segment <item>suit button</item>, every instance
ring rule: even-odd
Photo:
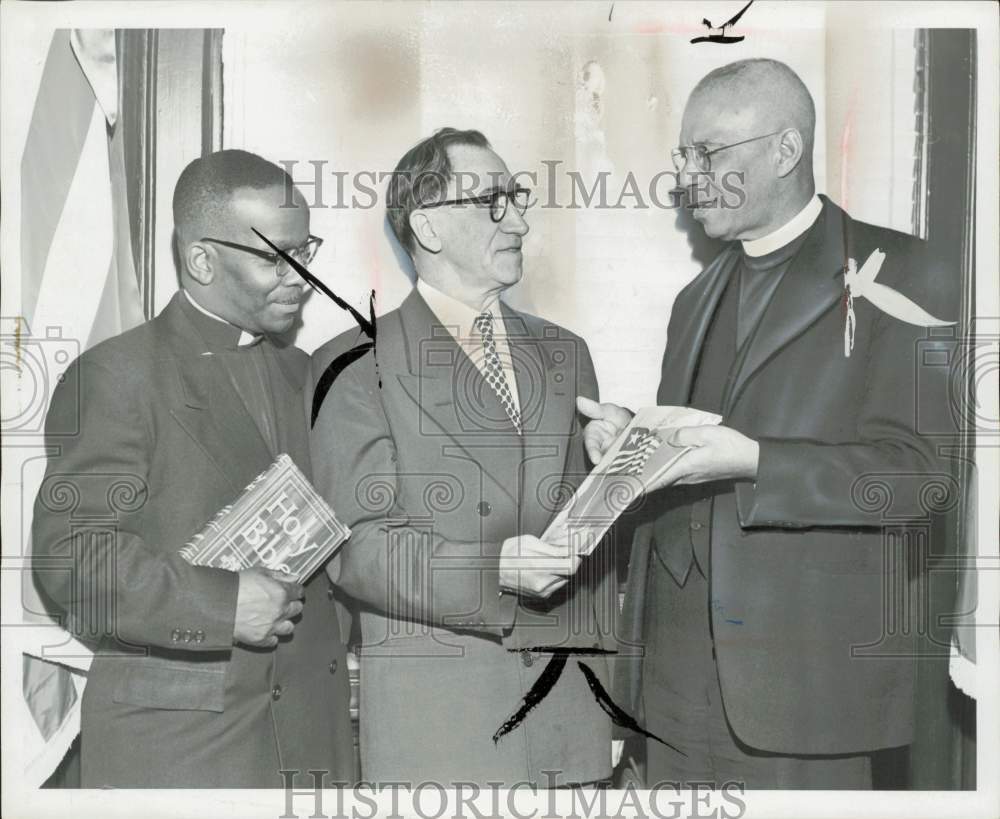
[[[334,658],[329,665],[329,674],[335,674],[337,670],[338,666],[338,661]]]
[[[333,600],[335,592],[333,585],[328,585],[327,591],[327,595],[328,599]]]
[[[690,529],[696,531],[703,529],[703,524],[699,522],[695,521],[690,523]]]
[[[193,633],[190,629],[184,630],[183,638],[185,642],[191,642],[193,637]]]
[[[272,689],[271,695],[273,700],[275,701],[279,700],[282,694],[282,689],[280,685],[275,685]]]
[[[200,643],[204,641],[205,634],[204,631],[200,629],[194,632],[194,642]]]
[[[178,629],[174,629],[171,634],[171,638],[172,642],[179,642],[181,638],[182,632]]]
[[[477,512],[481,517],[485,517],[491,514],[492,510],[492,505],[488,502],[482,501],[477,504]]]
[[[522,654],[522,662],[525,667],[530,667],[534,664],[534,659],[530,652],[524,651]]]

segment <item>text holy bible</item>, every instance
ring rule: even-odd
[[[193,565],[208,566],[236,571],[254,567],[263,567],[283,572],[302,583],[328,559],[350,534],[350,530],[338,520],[332,509],[316,491],[287,454],[281,454],[271,466],[252,481],[232,504],[223,508],[179,553]]]

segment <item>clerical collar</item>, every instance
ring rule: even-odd
[[[441,324],[450,330],[456,338],[466,338],[471,337],[476,317],[482,313],[489,313],[494,318],[494,325],[499,332],[503,325],[498,296],[493,298],[482,310],[478,311],[427,283],[424,279],[418,278],[417,289]]]
[[[822,211],[822,203],[818,196],[814,194],[808,204],[795,216],[781,227],[766,236],[751,240],[745,240],[741,242],[744,253],[750,257],[762,256],[784,247],[806,232],[814,223]]]
[[[185,288],[183,292],[190,304],[201,313],[215,320],[235,329],[240,330],[240,334],[236,342],[236,346],[240,347],[254,345],[262,340],[263,334],[253,334],[236,326],[200,305]]]

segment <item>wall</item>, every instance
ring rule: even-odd
[[[818,103],[816,171],[819,190],[841,194],[840,177],[851,180],[846,192],[858,216],[889,225],[895,212],[889,198],[910,196],[912,162],[882,163],[886,134],[901,151],[913,135],[891,132],[884,101],[912,102],[912,61],[907,85],[907,55],[897,48],[886,71],[886,50],[913,35],[894,36],[889,28],[868,32],[864,43],[854,43],[848,34],[828,35],[823,8],[797,5],[793,15],[777,4],[755,4],[739,25],[747,40],[733,46],[691,45],[707,12],[700,4],[616,4],[608,21],[609,3],[460,3],[333,5],[303,15],[241,15],[224,38],[225,147],[244,147],[274,159],[297,160],[295,180],[313,180],[312,159],[323,164],[323,205],[337,203],[335,171],[390,171],[407,147],[444,124],[482,129],[511,168],[538,172],[540,200],[548,202],[547,161],[559,161],[558,199],[568,204],[567,170],[578,170],[590,181],[598,170],[606,170],[609,204],[615,204],[630,171],[636,175],[644,202],[625,196],[622,209],[536,207],[527,213],[531,229],[525,243],[525,278],[506,298],[512,305],[557,320],[583,335],[592,347],[604,398],[635,406],[653,403],[670,308],[676,294],[714,253],[710,242],[677,211],[651,207],[645,182],[657,171],[672,168],[668,152],[676,144],[685,97],[698,78],[715,66],[747,56],[771,56],[785,61],[801,75]],[[381,200],[378,207],[317,207],[312,210],[312,231],[327,240],[312,268],[339,294],[361,308],[374,287],[380,313],[396,307],[411,286],[405,267],[387,236]],[[352,322],[325,299],[310,299],[296,343],[309,351]],[[847,173],[839,154],[839,136],[850,121],[855,129]],[[912,131],[912,116],[898,118]]]

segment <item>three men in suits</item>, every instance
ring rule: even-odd
[[[884,486],[895,521],[928,517],[924,488],[930,480],[949,488],[931,441],[917,433],[916,378],[925,350],[943,346],[920,328],[855,297],[848,312],[844,274],[853,259],[860,268],[877,248],[887,254],[878,279],[939,317],[952,311],[945,298],[955,284],[929,268],[918,239],[857,221],[816,192],[811,165],[815,110],[807,88],[788,66],[772,60],[744,60],[715,70],[699,81],[686,106],[675,160],[687,186],[694,217],[710,236],[731,242],[678,296],[672,311],[657,403],[690,406],[723,415],[722,425],[678,430],[674,443],[693,446],[646,501],[632,550],[623,637],[642,646],[646,656],[619,680],[619,700],[642,712],[646,728],[683,749],[686,757],[648,741],[646,782],[740,781],[750,788],[870,788],[872,751],[907,744],[913,735],[914,662],[910,632],[888,589],[912,596],[921,567],[885,535],[887,504],[871,503],[870,488]],[[584,404],[593,419],[585,434],[595,458],[630,417],[621,407]],[[920,416],[938,430],[946,412],[946,367],[926,368],[920,373],[924,394],[938,398],[920,406]],[[740,173],[746,200],[737,204],[714,195],[711,181]]]
[[[283,787],[291,781],[281,771],[302,771],[295,784],[312,784],[304,771],[321,770],[333,781],[354,780],[345,653],[328,579],[322,571],[303,587],[263,570],[230,571],[189,565],[177,552],[283,451],[308,475],[310,468],[306,408],[308,357],[277,338],[294,324],[303,296],[304,281],[254,233],[254,228],[304,263],[311,258],[320,241],[309,235],[309,212],[300,193],[286,206],[291,181],[282,169],[254,154],[229,149],[197,159],[184,170],[176,186],[173,204],[182,289],[154,320],[90,349],[72,364],[52,400],[47,424],[63,430],[79,396],[79,435],[55,442],[35,507],[33,534],[37,580],[64,613],[71,631],[98,642],[82,704],[82,782],[85,787]]]
[[[566,329],[507,307],[498,297],[522,277],[522,239],[529,229],[523,215],[531,193],[513,183],[509,170],[481,133],[444,128],[415,146],[399,161],[388,187],[388,217],[394,233],[413,261],[419,281],[400,307],[376,320],[376,349],[343,368],[324,399],[311,436],[317,485],[353,533],[329,568],[336,583],[361,602],[361,748],[363,776],[369,781],[437,782],[446,787],[460,781],[536,784],[545,787],[603,780],[610,774],[610,724],[574,663],[518,726],[501,737],[500,727],[517,712],[547,666],[552,648],[601,649],[615,597],[607,557],[599,550],[583,560],[563,546],[544,543],[538,537],[587,469],[574,398],[598,396],[596,379],[586,343]],[[315,352],[312,373],[319,386],[328,368],[365,338],[350,331]],[[603,656],[588,660],[600,678],[607,678]]]

